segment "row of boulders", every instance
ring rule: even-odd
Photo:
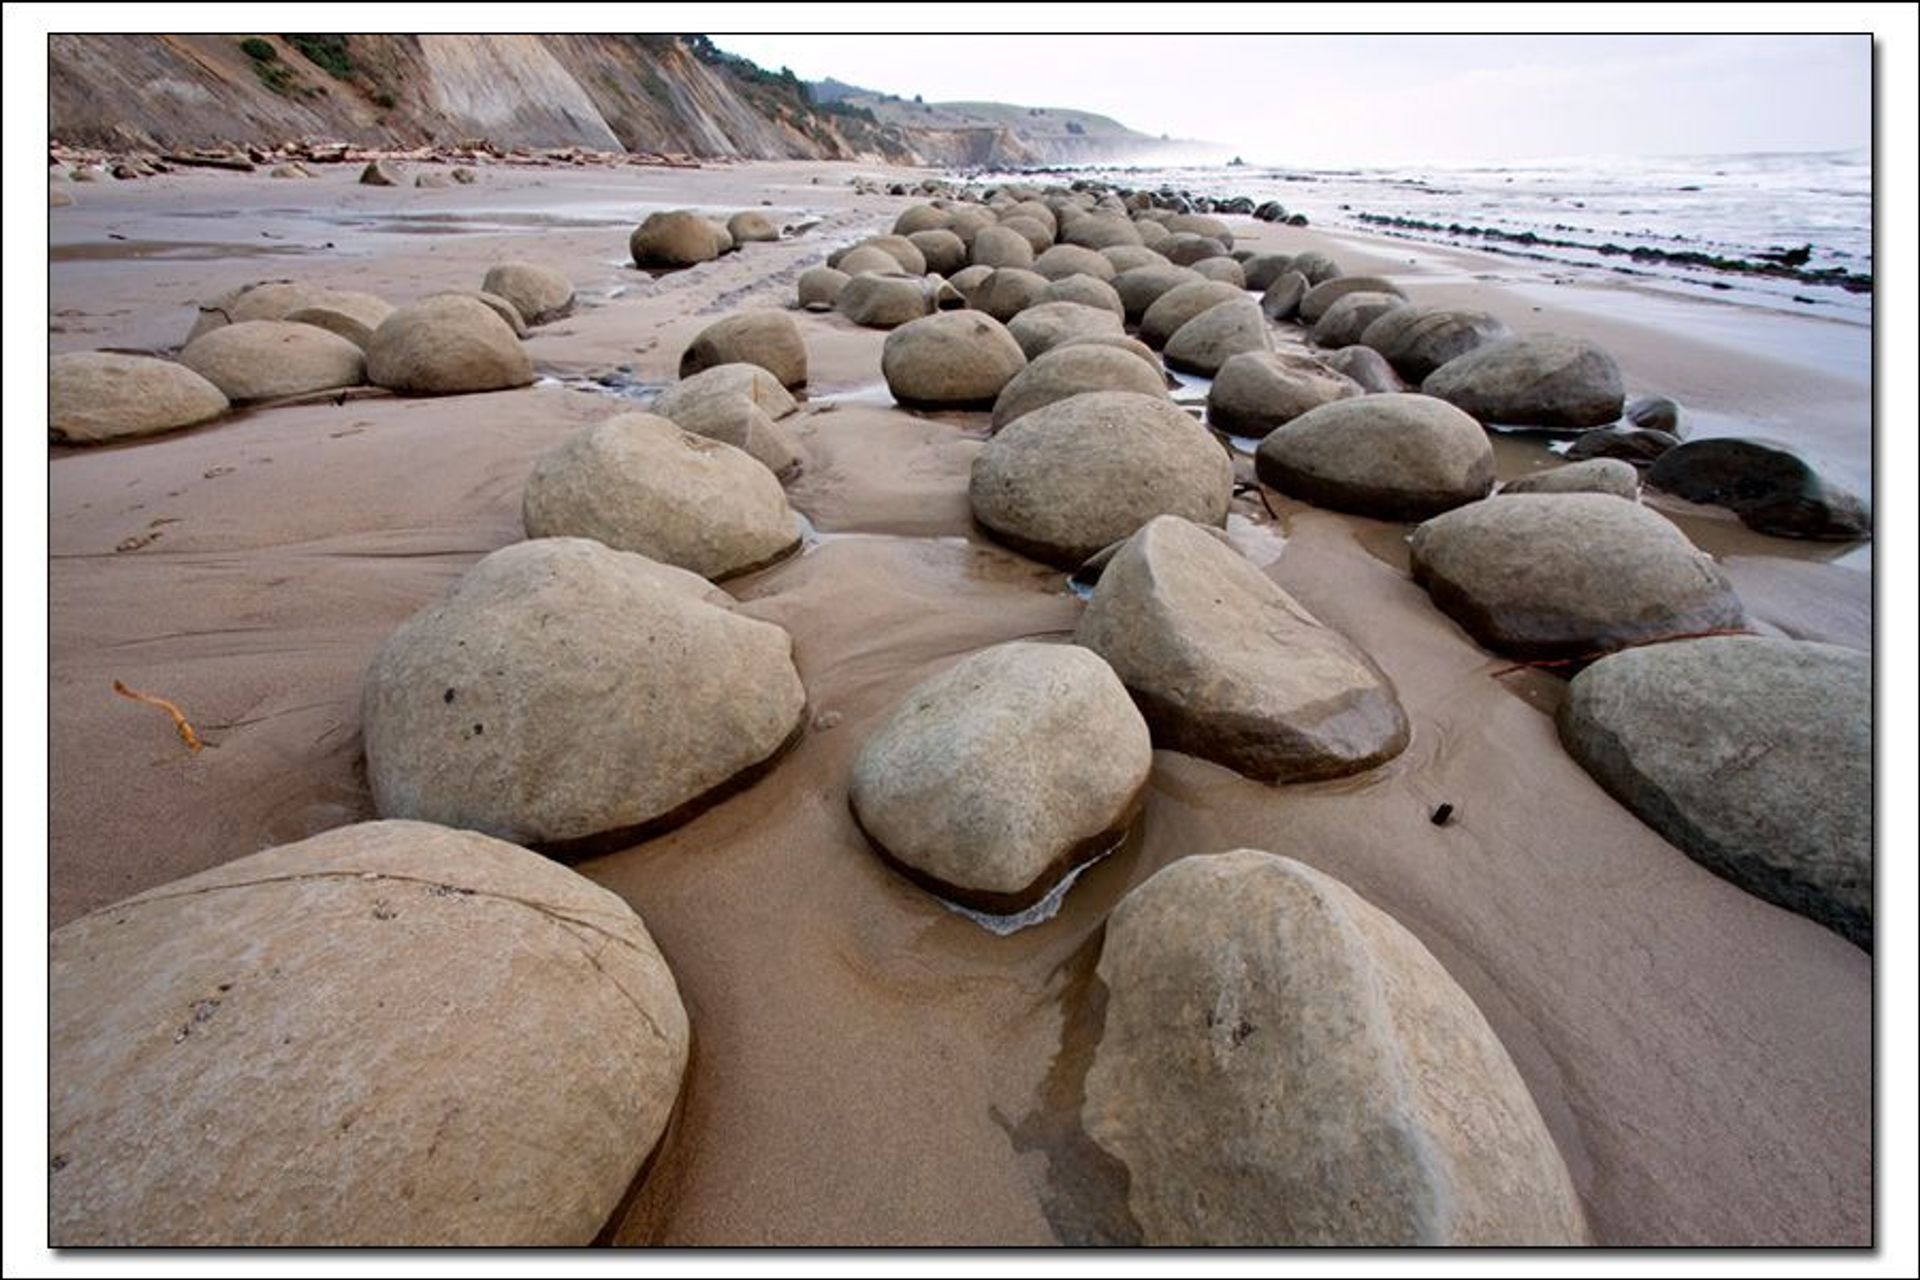
[[[777,241],[781,231],[767,215],[757,210],[739,211],[723,222],[686,209],[651,213],[629,236],[629,253],[636,267],[657,270],[676,270],[712,260],[752,242]]]
[[[478,182],[478,172],[469,166],[456,166],[448,170],[433,170],[415,174],[412,185],[418,188],[447,189],[457,185],[470,185]],[[398,186],[404,184],[404,173],[388,158],[375,158],[367,162],[357,179],[360,184],[374,186]],[[270,171],[271,176],[279,178],[316,177],[303,163],[295,161],[277,166]]]

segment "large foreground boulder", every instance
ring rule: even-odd
[[[1256,469],[1262,482],[1315,505],[1385,520],[1420,520],[1484,497],[1492,490],[1495,473],[1493,452],[1484,432],[1466,413],[1431,397],[1406,393],[1388,393],[1338,400],[1316,407],[1267,433],[1256,453]]]
[[[1671,522],[1643,507],[1602,493],[1504,495],[1454,510],[1419,525],[1411,540],[1411,573],[1438,605],[1485,647],[1523,659],[1587,658],[1630,645],[1745,626],[1744,612],[1727,579],[1711,557],[1697,550]]]
[[[985,408],[991,406],[1008,382],[1026,365],[1026,355],[1005,325],[982,313],[968,310],[943,312],[915,320],[890,332],[883,346],[881,368],[891,394],[902,405],[938,408]]]
[[[785,630],[732,612],[730,598],[694,574],[580,538],[549,538],[514,544],[484,558],[441,600],[404,623],[377,652],[364,681],[361,716],[372,797],[381,816],[421,818],[565,851],[626,843],[641,831],[683,820],[700,803],[756,774],[797,733],[806,701]]]
[[[1625,397],[1620,372],[1611,355],[1591,342],[1553,333],[1486,341],[1438,368],[1421,383],[1423,392],[1458,405],[1483,423],[1562,429],[1583,429],[1615,422],[1621,415]]]
[[[1148,729],[1117,677],[1100,658],[1075,645],[1014,642],[982,650],[913,689],[862,749],[853,767],[849,801],[862,829],[887,858],[918,884],[947,899],[994,914],[1018,913],[1045,896],[1065,875],[1115,845],[1139,813],[1153,758]]]
[[[650,406],[651,413],[671,420],[681,428],[745,451],[778,477],[786,477],[800,466],[801,456],[785,430],[775,421],[796,411],[796,401],[770,372],[752,363],[730,363],[715,366],[665,388]]]
[[[368,344],[367,365],[370,381],[391,390],[416,394],[448,394],[487,391],[529,385],[534,379],[531,361],[507,322],[481,301],[462,295],[441,295],[400,308],[381,323]]]
[[[1633,649],[1601,659],[1572,679],[1558,721],[1566,748],[1607,790],[1693,859],[1750,892],[1825,925],[1870,951],[1873,939],[1873,748],[1872,663],[1868,654],[1829,645],[1770,638],[1737,636],[1701,638]]]
[[[241,403],[360,385],[367,380],[368,358],[353,342],[315,326],[278,320],[257,320],[217,327],[188,344],[181,353],[181,362],[215,386],[232,402]]]
[[[508,262],[495,265],[487,272],[481,287],[483,291],[503,298],[514,306],[527,325],[538,325],[565,315],[573,307],[574,291],[572,283],[565,275],[551,268],[527,262]]]
[[[1086,1080],[1082,1119],[1089,1137],[1123,1166],[1127,1208],[1149,1246],[1301,1247],[1579,1245],[1587,1239],[1577,1196],[1560,1155],[1517,1069],[1473,1002],[1413,934],[1343,884],[1292,859],[1245,850],[1179,859],[1128,894],[1108,920],[1097,973],[1107,994],[1103,1030]]]
[[[1252,351],[1232,356],[1219,367],[1207,395],[1208,420],[1226,432],[1261,439],[1274,429],[1322,405],[1361,394],[1360,386],[1309,356],[1288,352]]]
[[[1423,306],[1411,306],[1385,311],[1362,331],[1357,341],[1381,353],[1400,375],[1416,385],[1446,363],[1488,342],[1510,337],[1506,325],[1488,313],[1468,309]]]
[[[755,364],[769,371],[787,388],[803,387],[808,377],[808,354],[797,324],[787,312],[774,310],[752,310],[726,317],[700,330],[681,355],[678,372],[683,379],[718,365],[741,362]]]
[[[1036,358],[1005,385],[994,404],[992,426],[997,431],[1027,413],[1072,396],[1097,391],[1127,391],[1166,399],[1167,392],[1162,375],[1140,357],[1119,348],[1082,342],[1061,345]]]
[[[149,357],[106,352],[72,352],[53,355],[49,360],[48,403],[49,438],[59,443],[100,443],[161,433],[202,423],[227,412],[229,401],[218,387],[185,365]]]
[[[652,213],[629,237],[630,256],[637,267],[659,269],[677,269],[716,259],[731,246],[731,238],[725,229],[706,218],[689,211],[679,210]]]
[[[717,580],[766,566],[799,546],[798,530],[778,480],[769,469],[740,449],[685,431],[663,416],[629,412],[577,431],[537,461],[523,492],[523,518],[528,538],[589,537],[617,550],[633,552]]]
[[[540,856],[476,833],[411,821],[350,825],[173,882],[64,925],[49,938],[49,1236],[53,1246],[584,1246],[605,1226],[665,1131],[688,1058],[689,1026],[672,974],[642,922],[620,898]]]
[[[1158,746],[1210,759],[1263,782],[1293,782],[1338,777],[1369,769],[1398,754],[1408,742],[1409,726],[1390,681],[1357,646],[1321,623],[1247,560],[1200,525],[1163,515],[1143,526],[1106,563],[1074,639],[1105,658],[1136,698]]]
[[[1172,513],[1203,524],[1222,525],[1232,495],[1233,469],[1226,452],[1211,434],[1165,397],[1114,391],[1076,395],[1025,414],[994,435],[972,464],[969,493],[974,517],[999,541],[1037,559],[1071,570],[1103,547],[1130,535],[1154,516]]]
[[[1871,519],[1858,497],[1829,481],[1787,447],[1756,439],[1713,438],[1685,442],[1661,454],[1647,475],[1648,485],[1694,502],[1725,506],[1756,531],[1776,536],[1834,541],[1864,540],[1871,534]]]

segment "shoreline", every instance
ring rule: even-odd
[[[819,535],[799,556],[725,584],[751,614],[788,627],[818,721],[772,775],[678,830],[576,868],[637,906],[678,975],[699,1042],[677,1135],[617,1235],[624,1243],[1048,1243],[1062,1230],[1047,1212],[1077,1176],[1048,1072],[1075,1035],[1061,1011],[1087,942],[1119,895],[1176,856],[1252,844],[1326,868],[1413,930],[1472,996],[1513,1056],[1572,1172],[1599,1244],[1864,1243],[1871,1218],[1871,957],[1697,868],[1610,799],[1559,749],[1550,716],[1564,683],[1536,670],[1490,679],[1503,663],[1466,640],[1404,575],[1404,528],[1274,500],[1236,499],[1234,514],[1285,545],[1266,571],[1319,617],[1356,639],[1395,679],[1416,729],[1405,756],[1360,779],[1273,789],[1180,754],[1157,751],[1145,824],[1121,850],[1088,870],[1051,921],[998,939],[909,886],[868,854],[842,802],[852,752],[908,687],[975,647],[1069,629],[1082,606],[1057,574],[985,540],[971,523],[964,486],[986,414],[906,414],[873,394],[882,332],[799,312],[814,372],[794,433],[808,464],[788,495]],[[483,168],[479,185],[449,191],[358,188],[350,171],[304,182],[215,172],[119,184],[52,214],[53,247],[179,242],[232,248],[227,257],[55,256],[51,349],[176,346],[193,320],[189,302],[254,278],[322,279],[403,301],[441,287],[474,287],[494,256],[539,256],[571,275],[583,305],[525,343],[547,385],[497,395],[415,400],[376,396],[271,409],[112,449],[56,450],[48,466],[52,661],[51,923],[150,885],[371,813],[356,770],[358,681],[372,646],[485,552],[518,539],[518,488],[533,457],[574,428],[633,404],[578,381],[623,368],[636,383],[670,382],[687,337],[727,310],[788,303],[797,271],[891,219],[912,199],[854,194],[854,174],[929,175],[854,163],[771,162],[618,174]],[[1688,304],[1547,277],[1490,254],[1232,219],[1256,249],[1328,248],[1349,272],[1391,271],[1414,300],[1477,305],[1521,329],[1561,328],[1614,350],[1633,394],[1672,395],[1704,435],[1778,423],[1872,477],[1871,388],[1847,342],[1812,342],[1812,367],[1772,358],[1825,321],[1759,310],[1687,318]],[[1872,554],[1776,540],[1697,511],[1682,526],[1721,558],[1763,630],[1872,645]],[[783,221],[821,220],[801,235],[658,279],[621,264],[629,227],[648,207],[752,208]],[[186,761],[167,728],[100,690],[120,676],[193,708],[214,750]],[[1502,479],[1547,464],[1543,442],[1498,440]],[[1444,800],[1460,817],[1440,835],[1426,815]],[[299,252],[252,253],[265,229]],[[567,221],[506,223],[528,205]],[[140,551],[114,552],[123,538],[158,531]]]

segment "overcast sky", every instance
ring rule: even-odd
[[[806,80],[827,78],[928,101],[987,100],[1098,111],[1142,132],[1215,142],[1255,163],[1312,165],[1499,160],[1564,156],[1688,154],[1865,147],[1871,140],[1871,56],[1866,36],[1330,36],[1308,35],[1178,36],[718,36],[714,42],[774,70],[785,65]]]

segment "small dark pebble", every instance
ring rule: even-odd
[[[1430,820],[1435,826],[1443,826],[1448,824],[1453,813],[1453,806],[1449,803],[1443,803],[1432,812]]]

